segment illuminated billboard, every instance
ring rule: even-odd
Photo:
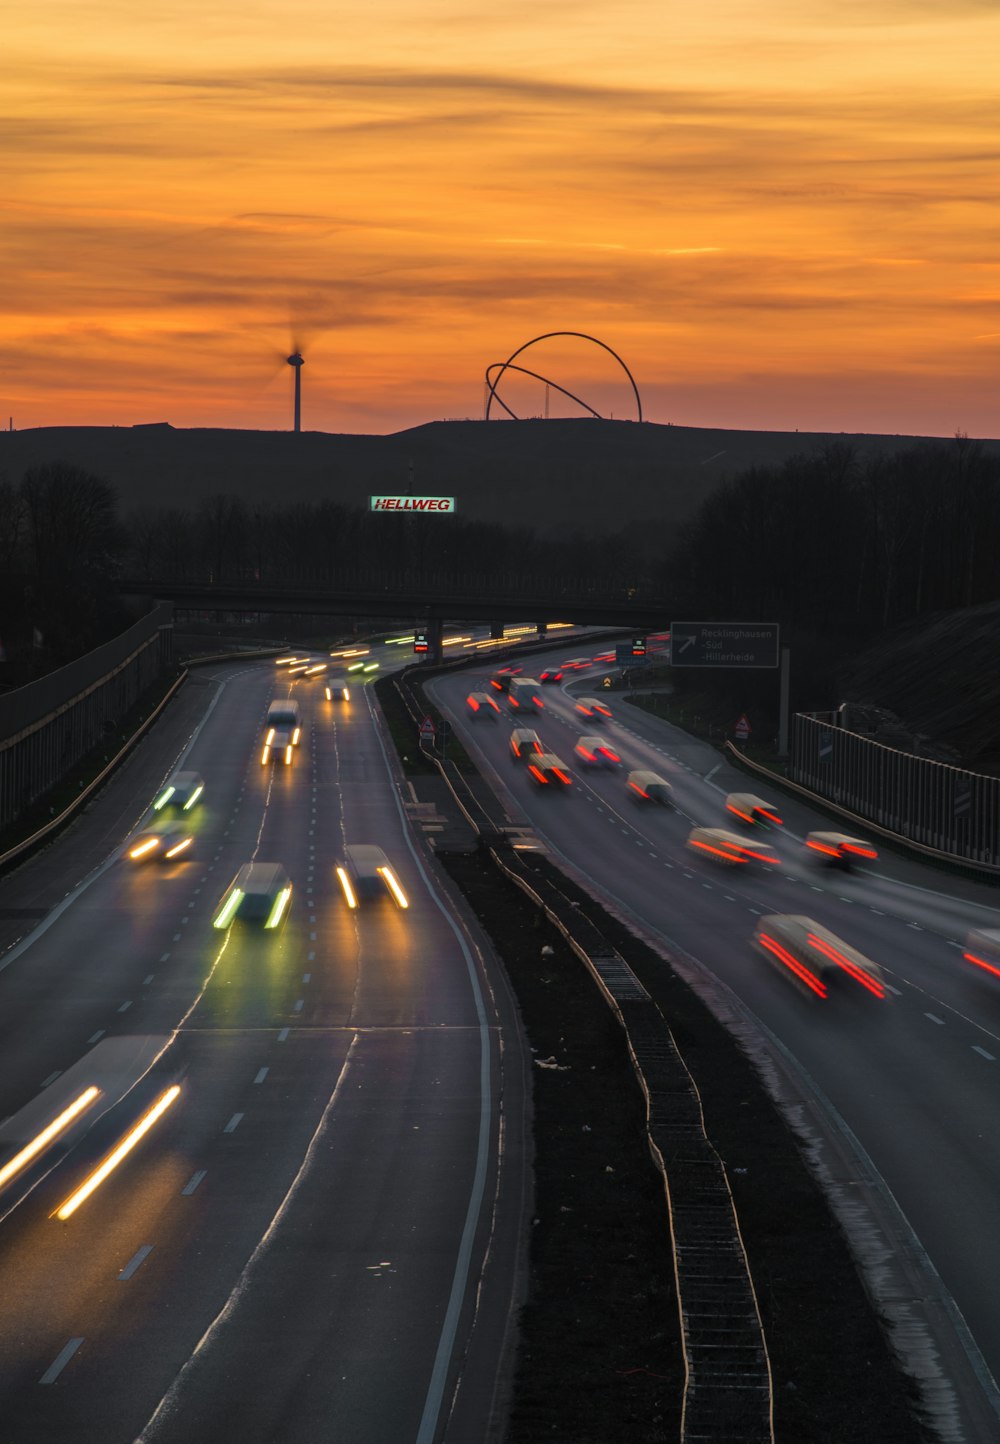
[[[370,496],[370,511],[375,512],[415,512],[445,514],[454,514],[456,507],[456,499],[452,497],[395,495],[397,496]]]

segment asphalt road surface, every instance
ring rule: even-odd
[[[0,1440],[7,1444],[260,1441],[430,1444],[499,1438],[523,1264],[525,1056],[504,979],[406,821],[406,801],[366,688],[353,686],[350,703],[325,701],[321,682],[289,682],[269,662],[199,671],[133,759],[64,837],[0,882],[0,1165],[6,1164],[90,1087],[100,1095],[0,1189]],[[190,853],[162,865],[123,861],[121,849],[166,775],[182,761],[207,780]],[[283,863],[294,885],[286,922],[276,932],[242,922],[220,931],[212,922],[235,871],[248,860]],[[386,851],[411,904],[404,912],[387,897],[350,912],[333,871],[350,842],[376,843]],[[290,686],[303,705],[304,732],[292,766],[261,766],[262,724],[269,700]],[[176,1084],[178,1096],[111,1174],[65,1222],[53,1215],[153,1104]]]
[[[513,715],[505,698],[499,720],[472,716],[464,697],[489,674],[455,674],[434,680],[429,689],[504,800],[512,824],[530,827],[575,878],[650,938],[659,939],[721,1010],[729,1014],[770,1071],[787,1072],[838,1145],[825,1159],[843,1218],[857,1200],[853,1232],[897,1327],[896,1340],[928,1383],[938,1422],[952,1439],[1000,1438],[995,1378],[1000,1370],[1000,1230],[997,1225],[1000,1190],[1000,980],[980,974],[961,958],[967,928],[1000,926],[993,891],[889,854],[849,874],[821,870],[810,862],[802,839],[809,829],[838,826],[782,795],[772,798],[785,824],[765,835],[780,856],[780,866],[723,867],[685,847],[693,824],[739,829],[723,806],[729,791],[767,792],[753,779],[720,761],[718,752],[607,692],[615,716],[602,724],[580,716],[572,692],[596,692],[604,669],[591,669],[545,689],[541,715]],[[883,1001],[856,986],[824,1001],[804,994],[765,962],[749,945],[758,917],[772,913],[810,915],[879,964],[889,990]],[[567,764],[574,780],[568,789],[537,786],[509,750],[514,723],[536,728],[544,744]],[[586,769],[573,751],[578,735],[603,731],[622,758],[621,769]],[[626,788],[625,772],[637,768],[655,769],[672,786],[672,805],[641,804]],[[565,651],[531,659],[532,672],[567,655]],[[881,1213],[882,1231],[872,1228],[872,1213]]]

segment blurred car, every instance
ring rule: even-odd
[[[242,865],[221,900],[213,924],[216,929],[227,929],[235,920],[261,924],[269,930],[277,929],[286,917],[292,891],[291,882],[283,866],[276,863],[253,862]]]
[[[770,915],[761,917],[756,924],[753,941],[756,949],[770,963],[809,993],[822,998],[828,997],[831,987],[838,988],[849,978],[876,997],[885,998],[886,991],[878,965],[815,920],[803,915]]]
[[[596,721],[611,719],[613,715],[611,710],[607,703],[601,699],[589,696],[582,696],[576,699],[576,710],[582,714]]]
[[[194,840],[193,835],[182,821],[168,820],[157,820],[138,832],[130,839],[124,855],[130,860],[136,862],[173,860],[189,850]]]
[[[857,859],[877,859],[878,855],[877,850],[865,841],[842,833],[830,831],[811,831],[806,835],[805,844],[814,860],[819,864],[849,870]]]
[[[566,766],[559,757],[551,753],[543,752],[529,759],[528,772],[539,786],[552,785],[558,790],[568,787],[572,784],[572,777]]]
[[[584,764],[590,767],[614,768],[621,764],[621,758],[604,738],[590,734],[582,734],[577,741],[573,750]]]
[[[967,935],[963,952],[963,958],[984,971],[1000,978],[1000,930],[972,930]]]
[[[286,724],[269,727],[266,734],[261,759],[262,765],[273,764],[283,761],[285,765],[292,765],[294,750],[294,736],[295,730]]]
[[[337,867],[336,872],[349,908],[356,909],[361,901],[389,895],[400,909],[408,908],[408,901],[398,880],[382,848],[372,844],[352,844],[345,847],[343,865]]]
[[[739,792],[728,794],[725,804],[727,810],[742,821],[755,826],[782,825],[782,820],[773,804],[766,802],[759,797],[750,793]]]
[[[181,770],[171,775],[153,804],[154,810],[158,812],[171,811],[189,812],[197,804],[204,790],[204,781],[200,774],[194,771],[185,771]]]
[[[721,828],[711,827],[696,827],[691,830],[686,844],[689,849],[706,855],[714,861],[729,865],[739,865],[755,861],[777,866],[780,860],[774,849],[764,842],[749,841],[744,837]]]
[[[651,801],[663,804],[670,803],[672,786],[658,774],[651,770],[641,769],[630,772],[627,779],[627,786],[638,801]]]
[[[512,679],[524,670],[519,666],[503,666],[493,673],[490,679],[490,685],[492,689],[505,693],[509,691]]]
[[[562,667],[552,667],[541,670],[539,681],[544,684],[554,684],[559,682],[563,679],[564,671]]]
[[[345,679],[339,678],[330,680],[325,686],[325,696],[326,700],[350,701],[349,685]]]
[[[494,721],[500,716],[500,709],[494,698],[484,692],[474,692],[469,694],[466,700],[468,708],[476,718],[484,718]]]
[[[544,752],[544,748],[538,734],[534,729],[526,728],[516,728],[511,732],[510,745],[513,758],[518,761],[528,761],[535,756]]]
[[[266,728],[287,728],[291,734],[291,742],[293,746],[298,746],[301,735],[301,715],[298,702],[288,697],[274,700],[269,706],[266,723]]]
[[[538,712],[544,708],[544,703],[540,694],[540,683],[537,679],[525,677],[512,678],[508,691],[508,697],[512,709]]]

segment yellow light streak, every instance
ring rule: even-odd
[[[0,1169],[0,1189],[29,1163],[76,1118],[100,1096],[101,1090],[95,1086],[90,1086],[80,1095],[40,1133]]]
[[[273,742],[275,730],[273,727],[269,728],[265,741],[269,747]]]
[[[346,702],[350,700],[350,695],[349,690],[346,686],[343,690],[343,698]]]
[[[229,925],[242,900],[244,895],[241,889],[234,888],[214,921],[214,927],[221,929]]]
[[[298,745],[301,734],[301,729],[297,727],[293,730],[292,740],[292,745]]]
[[[399,907],[404,909],[408,908],[408,901],[392,871],[388,866],[378,868],[384,879]]]
[[[122,1161],[180,1094],[180,1085],[172,1085],[147,1112],[135,1127],[126,1134],[116,1147],[84,1182],[60,1207],[54,1216],[65,1222]]]
[[[265,929],[275,929],[279,923],[291,896],[292,889],[290,885],[280,892],[265,923]]]
[[[357,901],[344,867],[338,866],[336,872],[341,884],[349,908],[354,909],[357,907]]]
[[[191,845],[193,841],[193,837],[187,837],[182,840],[165,853],[165,858],[172,859]]]
[[[285,753],[285,764],[291,766],[293,754],[293,745],[289,744],[286,748]]]
[[[128,855],[135,860],[158,847],[161,841],[158,837],[154,837],[132,849]]]
[[[442,647],[468,642],[472,640],[471,636],[456,636],[447,637],[442,639]]]
[[[370,649],[364,648],[354,648],[331,652],[330,657],[351,657],[366,656],[370,654]]]
[[[269,745],[265,744],[261,759],[262,766],[267,763],[270,751]]]

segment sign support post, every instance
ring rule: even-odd
[[[790,671],[790,648],[783,644],[780,649],[779,714],[778,757],[788,757],[789,723]]]

